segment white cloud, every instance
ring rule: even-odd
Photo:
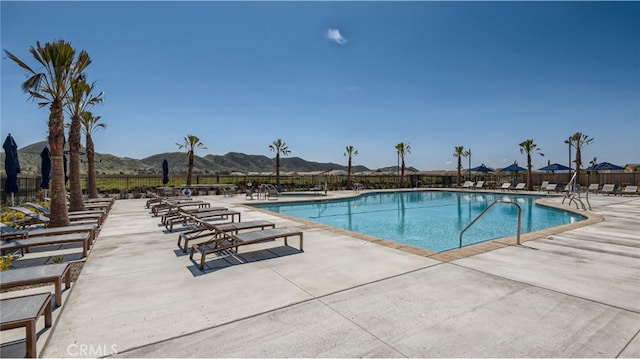
[[[338,29],[335,29],[329,28],[326,34],[326,38],[331,41],[333,41],[341,45],[347,43],[347,39],[343,37]]]

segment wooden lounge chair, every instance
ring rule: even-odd
[[[231,221],[235,223],[235,218],[237,217],[239,223],[241,219],[241,212],[229,210],[216,210],[214,211],[201,212],[194,214],[188,214],[184,215],[182,221],[173,222],[168,224],[167,228],[169,231],[173,231],[173,224],[179,222],[186,224],[190,222],[203,221],[215,218],[220,218],[229,219],[231,216]],[[197,227],[201,224],[196,223]]]
[[[182,208],[174,209],[162,215],[161,221],[163,225],[168,226],[169,222],[175,221],[180,222],[178,221],[184,220],[184,213],[196,215],[199,213],[215,211],[229,210],[227,207],[209,207],[207,208]]]
[[[26,357],[33,358],[37,357],[37,344],[36,325],[39,318],[43,313],[45,317],[45,328],[52,327],[52,318],[51,293],[41,293],[26,296],[8,298],[0,300],[0,330],[6,330],[25,327],[26,333],[25,337],[26,341]]]
[[[176,202],[174,201],[166,201],[166,200],[152,207],[152,212],[156,217],[160,211],[169,211],[175,209],[193,207],[203,208],[210,207],[210,203],[198,200],[192,200]]]
[[[70,288],[71,278],[70,263],[62,263],[60,264],[50,264],[6,270],[2,272],[2,281],[0,281],[0,289],[2,290],[22,286],[46,283],[54,283],[55,306],[61,306],[62,302],[62,283],[64,279],[66,289]]]
[[[476,189],[482,189],[484,185],[485,181],[478,181],[473,188]]]
[[[77,220],[81,220],[85,219],[92,220],[97,220],[100,226],[106,218],[107,211],[105,206],[100,208],[82,211],[69,211],[68,214],[70,219]],[[40,205],[30,202],[26,202],[23,206],[33,209],[42,213],[46,216],[50,216],[50,209]]]
[[[44,215],[42,215],[22,206],[13,206],[9,208],[22,213],[27,217],[24,220],[16,224],[18,227],[25,228],[29,226],[37,225],[48,226],[50,219]],[[104,212],[98,213],[88,213],[72,214],[73,212],[67,216],[71,222],[95,222],[99,226],[101,225],[105,215]]]
[[[90,247],[97,236],[96,235],[98,228],[95,224],[78,224],[74,225],[60,227],[50,228],[24,229],[20,230],[12,227],[3,225],[0,229],[0,238],[3,240],[22,238],[31,238],[41,236],[47,236],[78,233],[90,233],[89,243]]]
[[[515,185],[514,190],[525,190],[526,188],[526,183],[522,182],[519,183]]]
[[[235,249],[235,253],[238,253],[238,248],[241,246],[259,243],[280,238],[283,238],[286,246],[288,246],[288,238],[296,236],[299,237],[299,241],[300,251],[303,251],[303,232],[296,228],[290,227],[283,227],[281,228],[276,228],[260,230],[235,234],[226,234],[215,240],[210,241],[205,245],[199,245],[193,250],[201,252],[200,265],[200,269],[203,271],[207,255],[212,254],[217,254],[223,251]]]
[[[628,185],[619,193],[622,195],[634,195],[638,194],[638,186],[636,185]]]
[[[501,187],[499,188],[504,191],[505,190],[509,190],[511,187],[511,183],[507,182],[503,183]]]
[[[205,222],[202,223],[202,229],[193,232],[181,233],[178,239],[179,248],[184,240],[183,250],[186,254],[188,248],[189,242],[193,240],[207,237],[214,240],[227,233],[237,234],[239,231],[251,229],[259,229],[263,230],[266,228],[275,228],[275,224],[271,222],[263,220],[254,220],[256,221],[238,222],[227,223],[215,225]],[[194,249],[192,248],[190,257],[193,258]]]
[[[0,242],[0,252],[4,254],[8,251],[15,250],[20,250],[38,246],[55,245],[82,242],[83,248],[83,257],[86,257],[88,252],[89,246],[90,232],[83,232],[82,233],[62,234],[58,235],[29,237],[25,239],[18,239]]]

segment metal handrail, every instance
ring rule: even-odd
[[[481,218],[494,206],[500,203],[515,205],[518,209],[517,233],[517,244],[520,245],[521,221],[521,217],[522,211],[521,207],[517,203],[509,201],[496,200],[484,210],[470,223],[461,231],[459,238],[459,248],[463,247],[462,246],[462,239],[464,232],[477,222]]]

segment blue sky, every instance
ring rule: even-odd
[[[144,2],[1,2],[1,46],[35,67],[27,48],[36,44],[62,39],[89,53],[93,61],[86,74],[105,95],[105,103],[92,109],[109,127],[94,134],[97,152],[141,159],[157,153],[178,151],[176,144],[189,134],[197,135],[209,149],[196,152],[200,155],[236,152],[274,156],[267,146],[280,137],[294,155],[312,161],[346,164],[345,147],[351,145],[359,151],[353,162],[373,169],[397,164],[395,145],[404,141],[412,146],[405,163],[421,170],[455,169],[454,147],[461,145],[472,150],[472,167],[482,163],[499,169],[515,161],[527,163],[517,144],[533,138],[546,156],[533,158],[535,168],[550,162],[568,163],[569,149],[563,141],[578,130],[596,139],[582,151],[585,163],[593,158],[618,164],[640,163],[640,2]],[[26,73],[3,54],[1,65],[1,137],[11,132],[20,147],[42,140],[47,136],[48,109],[39,109],[20,89]]]

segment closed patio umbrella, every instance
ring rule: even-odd
[[[11,194],[12,206],[14,205],[14,194],[18,192],[19,190],[18,182],[17,178],[17,174],[21,172],[18,155],[17,145],[11,134],[8,134],[3,144],[3,148],[5,152],[5,170],[7,177],[5,184],[5,191],[7,194]]]
[[[41,174],[42,178],[40,187],[45,190],[45,198],[46,196],[46,190],[48,190],[50,186],[51,166],[51,157],[50,150],[46,146],[40,154],[41,158]]]
[[[169,172],[168,161],[165,159],[164,158],[162,165],[162,170],[163,180],[162,178],[163,185],[167,186],[166,185],[169,181]]]
[[[14,206],[14,196],[19,190],[17,174],[21,172],[18,155],[17,145],[11,134],[8,134],[3,144],[3,148],[5,152],[5,170],[7,177],[5,183],[5,192],[11,195],[11,205]],[[15,215],[12,211],[12,224],[15,224]]]

